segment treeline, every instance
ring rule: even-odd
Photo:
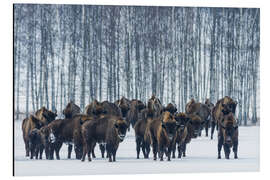
[[[124,96],[130,99],[134,98],[146,101],[152,94],[156,94],[164,105],[170,102],[176,103],[179,111],[184,111],[185,105],[191,97],[201,102],[208,98],[214,103],[219,99],[227,95],[238,101],[237,118],[241,124],[257,123],[259,115],[259,70],[260,30],[260,9],[250,8],[207,8],[185,7],[155,7],[121,6],[64,5],[19,4],[14,4],[14,70],[15,111],[17,120],[20,112],[25,112],[27,115],[43,106],[61,112],[67,103],[71,100],[80,105],[82,109],[94,99],[114,101]]]

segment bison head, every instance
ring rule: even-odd
[[[119,119],[115,122],[114,126],[116,129],[117,134],[121,142],[123,141],[126,135],[127,129],[128,129],[128,125],[125,120],[124,120],[121,118]]]
[[[54,121],[57,116],[57,111],[53,112],[49,110],[45,109],[42,114],[42,115],[47,121],[47,123],[49,123],[53,121],[53,119]]]
[[[190,115],[189,118],[190,116],[190,121],[188,122],[192,125],[193,133],[193,137],[196,138],[200,133],[204,124],[204,120],[203,122],[200,117],[196,115]]]
[[[176,121],[172,115],[169,113],[171,112],[165,111],[162,115],[161,123],[162,127],[165,131],[170,141],[173,139],[176,133],[178,127],[179,127],[176,122]]]
[[[177,113],[175,117],[176,123],[179,127],[179,128],[181,131],[184,130],[187,125],[190,121],[191,119],[184,113]]]
[[[175,114],[177,111],[176,105],[174,105],[171,103],[169,103],[164,109],[164,111],[167,111],[171,113],[171,114]]]

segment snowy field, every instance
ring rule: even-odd
[[[232,152],[229,160],[224,159],[224,154],[222,149],[222,160],[217,160],[217,135],[216,131],[212,141],[209,137],[205,137],[204,131],[202,137],[192,140],[190,144],[187,147],[187,157],[180,159],[172,159],[172,161],[168,162],[166,160],[162,162],[158,161],[153,161],[151,151],[150,159],[136,159],[135,139],[133,129],[128,133],[126,139],[121,143],[117,152],[116,161],[117,162],[109,163],[107,159],[102,159],[98,146],[96,146],[95,153],[97,158],[90,162],[87,161],[83,162],[76,160],[74,152],[72,152],[72,160],[67,160],[67,145],[63,144],[60,154],[61,160],[44,160],[45,154],[43,156],[43,160],[31,160],[25,157],[25,151],[21,128],[21,121],[15,121],[15,163],[15,176],[30,176],[69,175],[83,175],[106,174],[138,174],[179,173],[202,172],[234,172],[259,171],[259,127],[239,127],[239,148],[238,153],[239,159],[235,160],[234,161]]]

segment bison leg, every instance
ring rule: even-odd
[[[148,159],[149,157],[150,149],[150,145],[146,142],[144,142],[145,148],[145,154],[146,152],[145,156],[146,154],[145,158]]]
[[[113,162],[117,161],[116,160],[116,149],[114,147],[112,151],[113,158]]]
[[[230,147],[225,143],[224,142],[223,147],[225,155],[225,158],[228,159],[229,159],[230,151]]]
[[[221,151],[223,143],[223,138],[220,134],[218,137],[218,159],[221,159]]]
[[[77,144],[78,145],[74,145],[74,149],[76,157],[76,159],[81,159],[82,157],[82,153],[83,149],[81,145]]]
[[[141,147],[142,139],[140,137],[136,137],[136,147],[137,155],[137,159],[139,159],[139,156]]]
[[[70,159],[71,158],[72,146],[71,144],[68,144],[68,159]]]
[[[85,142],[83,146],[83,153],[81,161],[84,162],[85,160],[85,158],[89,148],[87,143]]]
[[[94,143],[91,151],[90,152],[92,153],[92,157],[95,158],[96,158],[94,151],[96,144],[97,143]]]
[[[105,145],[101,144],[99,144],[99,147],[101,152],[102,158],[104,158],[105,150]]]
[[[178,150],[178,158],[181,158],[182,154],[183,145],[182,144],[178,144],[177,148]]]
[[[211,139],[213,139],[213,136],[216,124],[213,120],[211,123]]]
[[[208,132],[209,124],[209,120],[206,120],[205,127],[206,138],[207,136],[208,138]]]
[[[152,146],[154,147],[152,147],[153,153],[153,159],[156,160],[157,158],[157,151],[158,149],[156,141],[155,143],[154,141]]]
[[[57,142],[56,144],[55,142],[55,147],[56,159],[59,160],[60,160],[60,156],[59,153],[62,146],[62,143],[61,142]]]
[[[30,152],[29,147],[29,142],[27,140],[25,143],[26,157],[29,157],[29,150]]]
[[[160,161],[163,161],[163,157],[165,150],[165,149],[162,145],[160,146],[159,147],[159,155]]]
[[[172,147],[172,158],[173,158],[177,157],[175,155],[176,147],[176,143],[174,143]]]
[[[42,159],[42,156],[44,148],[43,145],[41,148],[40,146],[39,155],[39,159]]]
[[[112,162],[112,145],[108,144],[106,146],[107,153],[109,160],[109,162]]]
[[[238,141],[235,141],[233,145],[234,159],[238,159],[237,150],[238,152]]]
[[[186,143],[184,143],[182,147],[183,158],[184,157],[186,157]]]

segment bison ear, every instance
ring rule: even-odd
[[[116,128],[120,127],[118,125],[118,124],[115,123],[114,126]]]

